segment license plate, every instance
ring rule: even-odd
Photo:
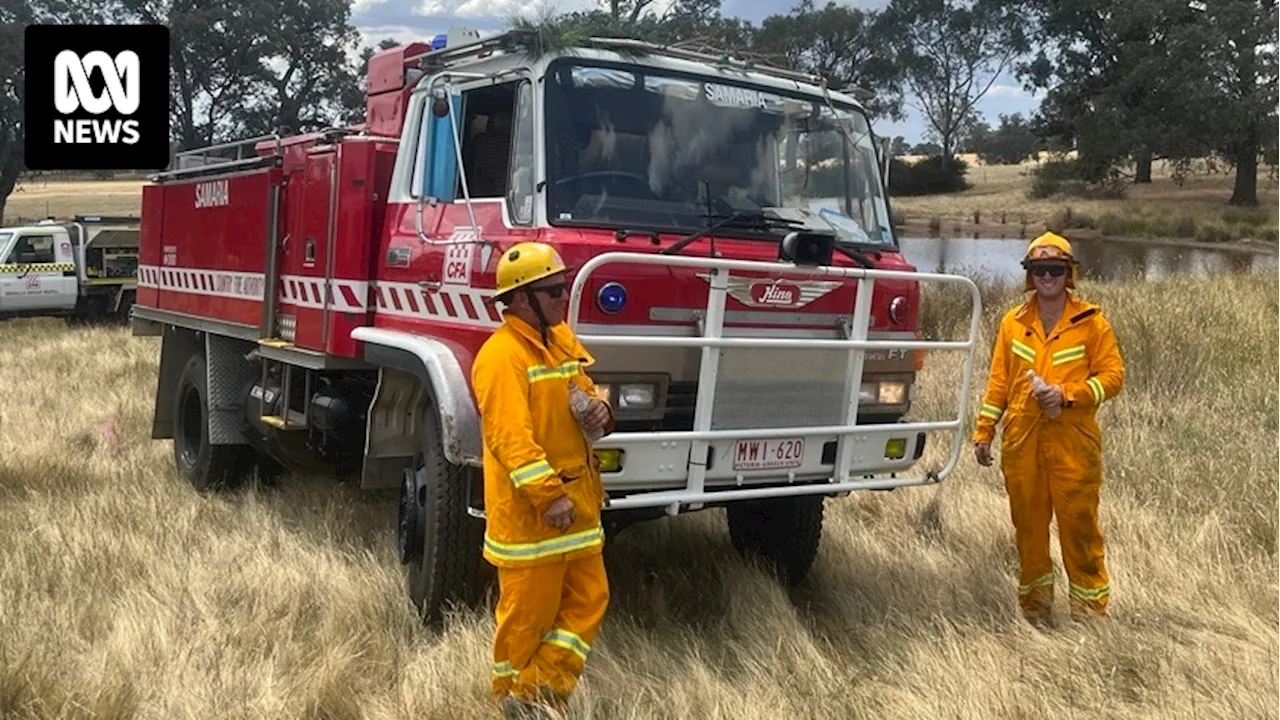
[[[787,439],[753,440],[743,440],[737,441],[733,462],[734,471],[795,468],[802,465],[805,445],[803,438],[789,438]]]

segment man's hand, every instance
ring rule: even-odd
[[[987,467],[992,466],[992,458],[990,450],[990,443],[977,443],[974,448],[976,461],[982,466]]]
[[[598,399],[592,399],[583,417],[584,428],[592,431],[605,428],[610,418],[610,411],[607,405],[602,401]]]
[[[561,496],[554,501],[543,515],[544,522],[564,532],[570,527],[574,520],[575,515],[574,506],[571,499],[567,496]]]
[[[1055,385],[1046,387],[1043,391],[1035,394],[1042,407],[1047,410],[1053,410],[1061,407],[1064,399],[1063,392],[1061,386]]]

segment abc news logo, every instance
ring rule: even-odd
[[[107,25],[101,26],[35,25],[25,28],[25,166],[34,170],[101,170],[162,169],[168,165],[169,133],[169,29],[156,25]]]
[[[121,116],[132,116],[140,106],[139,59],[135,52],[126,50],[119,53],[114,60],[104,52],[95,50],[82,57],[69,50],[65,50],[56,55],[54,70],[54,99],[57,112],[70,117],[81,109],[98,117],[112,109]],[[139,142],[138,120],[66,119],[56,119],[54,131],[55,143],[70,143],[85,144],[122,142],[131,145]],[[90,73],[95,70],[101,71],[106,84],[103,95],[95,95],[89,79]]]

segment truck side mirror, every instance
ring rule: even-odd
[[[454,199],[458,170],[454,148],[458,140],[454,135],[452,118],[458,99],[441,87],[431,89],[429,115],[424,112],[422,141],[426,142],[423,172],[423,196],[450,202]]]

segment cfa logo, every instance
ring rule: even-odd
[[[170,164],[170,32],[164,25],[29,25],[24,30],[23,76],[25,164],[28,170],[163,170]]]
[[[54,100],[57,111],[64,115],[71,115],[81,109],[93,115],[101,115],[111,109],[123,116],[133,115],[138,109],[140,104],[140,62],[137,54],[130,50],[121,51],[112,59],[106,52],[95,50],[81,56],[70,50],[63,50],[54,58]],[[59,143],[96,144],[121,142],[132,145],[139,142],[138,121],[131,119],[55,119],[54,142]],[[89,77],[94,70],[100,71],[105,81],[105,88],[101,94],[94,93]]]

